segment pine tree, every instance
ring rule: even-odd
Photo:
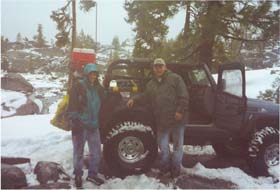
[[[160,52],[163,47],[162,42],[168,32],[168,28],[166,24],[166,19],[171,17],[178,12],[178,6],[179,2],[175,1],[126,1],[125,5],[125,9],[126,9],[128,13],[128,17],[126,21],[131,24],[135,24],[134,30],[136,33],[135,46],[133,52],[133,56],[138,57],[156,57]]]
[[[112,56],[112,60],[116,60],[120,58],[121,45],[120,44],[118,36],[115,36],[112,41],[112,45],[113,51]]]
[[[37,32],[37,36],[36,34],[33,39],[37,42],[39,48],[41,48],[45,46],[46,44],[45,36],[43,34],[43,28],[42,24],[38,24]]]
[[[93,49],[94,47],[93,48],[94,44],[94,41],[90,36],[85,34],[83,30],[81,30],[81,31],[77,37],[76,43],[76,47],[79,48],[88,48]]]
[[[152,3],[145,1],[130,1],[125,3],[125,8],[128,13],[127,22],[135,25],[134,30],[136,33],[136,39],[133,56],[148,57],[160,56],[164,50],[163,43],[173,49],[171,53],[176,55],[174,58],[178,61],[189,60],[193,63],[199,62],[207,64],[215,70],[218,64],[230,61],[238,61],[242,49],[248,43],[260,44],[264,42],[264,45],[259,45],[259,54],[264,52],[264,47],[269,40],[274,39],[279,39],[279,6],[276,10],[272,11],[272,2],[270,1],[173,1],[160,1]],[[181,8],[186,11],[185,23],[182,23],[182,32],[178,34],[175,42],[165,40],[168,28],[165,24],[167,19],[175,15]],[[173,42],[177,46],[172,46]]]
[[[21,43],[22,43],[22,38],[21,33],[18,33],[16,37],[16,42]]]
[[[67,1],[66,5],[59,9],[55,11],[52,11],[51,18],[57,25],[58,32],[55,37],[56,39],[55,45],[59,47],[63,47],[69,44],[70,40],[69,36],[71,32],[72,36],[72,49],[77,46],[76,45],[76,0],[71,0],[73,1]],[[81,0],[80,3],[80,9],[85,12],[86,12],[90,11],[92,7],[95,7],[95,1],[91,0]],[[70,13],[69,9],[70,5],[72,8],[72,13]]]
[[[9,63],[7,55],[8,47],[9,40],[3,36],[1,36],[1,69],[5,71],[9,71]]]

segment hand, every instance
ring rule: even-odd
[[[129,99],[127,103],[127,107],[130,108],[132,108],[134,104],[134,100],[133,99]]]
[[[178,112],[176,112],[175,115],[175,120],[178,121],[182,120],[183,116],[183,114]]]

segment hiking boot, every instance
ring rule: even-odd
[[[104,182],[104,180],[96,176],[88,176],[86,179],[86,180],[91,182],[99,186],[100,184],[101,186]]]
[[[180,167],[174,167],[176,168],[172,168],[171,171],[171,178],[175,178],[179,176],[180,176],[181,170],[180,172]]]
[[[80,176],[75,176],[75,184],[77,188],[83,187],[82,186],[82,177]]]
[[[162,168],[161,168],[159,173],[159,177],[167,175],[170,171],[170,167],[164,167]]]

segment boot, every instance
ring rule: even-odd
[[[75,176],[75,184],[77,188],[81,188],[82,186],[82,177],[80,176]]]
[[[171,170],[171,178],[178,178],[176,177],[180,176],[181,171],[180,167],[172,167]]]
[[[92,182],[97,185],[99,186],[103,184],[104,182],[105,181],[97,176],[89,176],[85,179],[88,181]]]

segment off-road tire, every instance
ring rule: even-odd
[[[252,139],[250,143],[248,151],[249,151],[248,159],[248,163],[250,168],[255,176],[268,176],[270,175],[268,171],[269,167],[278,165],[279,167],[279,132],[277,129],[268,126],[258,131],[254,134]]]
[[[112,175],[120,177],[124,177],[128,175],[134,174],[138,174],[143,173],[150,169],[157,156],[157,147],[156,138],[150,126],[145,125],[141,122],[137,121],[124,121],[119,123],[107,134],[105,142],[103,148],[104,159],[108,166],[110,170]]]

